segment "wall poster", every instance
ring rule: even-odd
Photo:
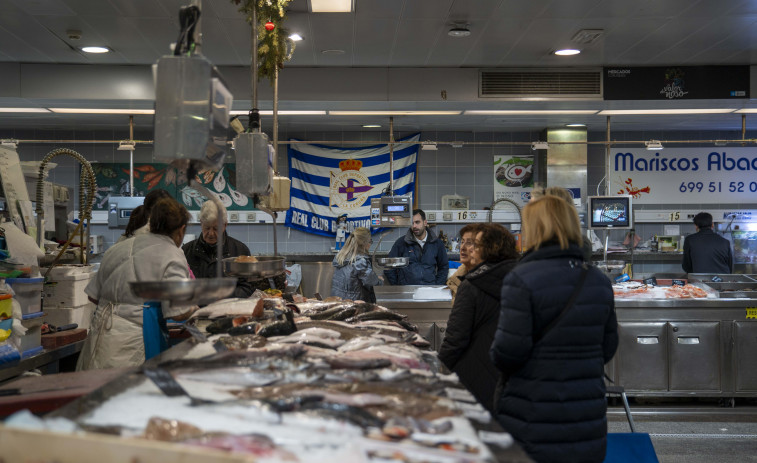
[[[610,167],[611,194],[632,195],[636,204],[667,204],[671,203],[696,204],[752,203],[757,202],[757,147],[697,147],[695,148],[667,148],[663,150],[651,151],[643,149],[615,149],[611,152]]]
[[[494,174],[494,200],[505,198],[513,201],[521,207],[525,206],[531,198],[531,192],[533,189],[534,180],[533,176],[534,160],[534,155],[495,155],[493,160]]]

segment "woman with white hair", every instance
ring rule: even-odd
[[[215,278],[217,274],[217,252],[216,247],[219,243],[222,247],[222,258],[235,257],[242,255],[246,256],[250,254],[249,248],[242,242],[231,237],[226,233],[227,213],[222,204],[210,200],[203,203],[200,214],[201,234],[198,238],[185,244],[182,248],[190,267],[196,278]],[[232,297],[249,297],[253,291],[252,285],[244,279],[240,279]],[[220,227],[218,222],[219,214],[221,218]]]
[[[372,287],[383,283],[378,275],[373,271],[370,257],[368,253],[372,240],[368,228],[358,227],[348,237],[344,246],[335,257],[332,263],[335,269],[332,281],[331,296],[336,296],[350,300],[360,300],[375,303],[376,297]]]

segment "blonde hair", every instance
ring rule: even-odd
[[[570,243],[580,245],[582,241],[579,219],[575,207],[563,199],[552,195],[547,195],[529,202],[522,211],[523,219],[523,233],[524,249],[529,250],[535,250],[548,241],[557,241],[561,249],[567,249]]]
[[[573,197],[570,191],[562,187],[552,186],[547,188],[541,187],[535,187],[532,191],[531,196],[532,200],[538,199],[548,195],[555,196],[567,201],[571,206],[573,203]]]
[[[362,227],[357,227],[350,235],[346,241],[344,247],[339,252],[336,257],[336,260],[339,265],[344,265],[345,261],[349,261],[349,263],[354,263],[359,254],[367,254],[368,250],[370,246],[371,236],[369,229]]]

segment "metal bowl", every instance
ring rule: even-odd
[[[237,284],[237,278],[205,278],[193,280],[189,279],[143,282],[129,282],[132,292],[137,296],[146,300],[169,301],[173,304],[184,303],[190,303],[199,305],[214,302],[232,294]]]
[[[232,257],[223,259],[223,269],[225,276],[246,277],[250,279],[262,279],[276,276],[285,272],[285,258],[281,256],[259,256],[257,262],[236,262],[236,257]]]
[[[409,257],[384,257],[382,258],[378,258],[377,262],[380,266],[390,268],[399,268],[406,267],[409,263]]]

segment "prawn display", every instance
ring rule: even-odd
[[[615,298],[622,299],[659,299],[702,298],[713,297],[705,290],[697,286],[688,284],[683,286],[659,286],[649,285],[633,281],[614,284],[613,289]]]

